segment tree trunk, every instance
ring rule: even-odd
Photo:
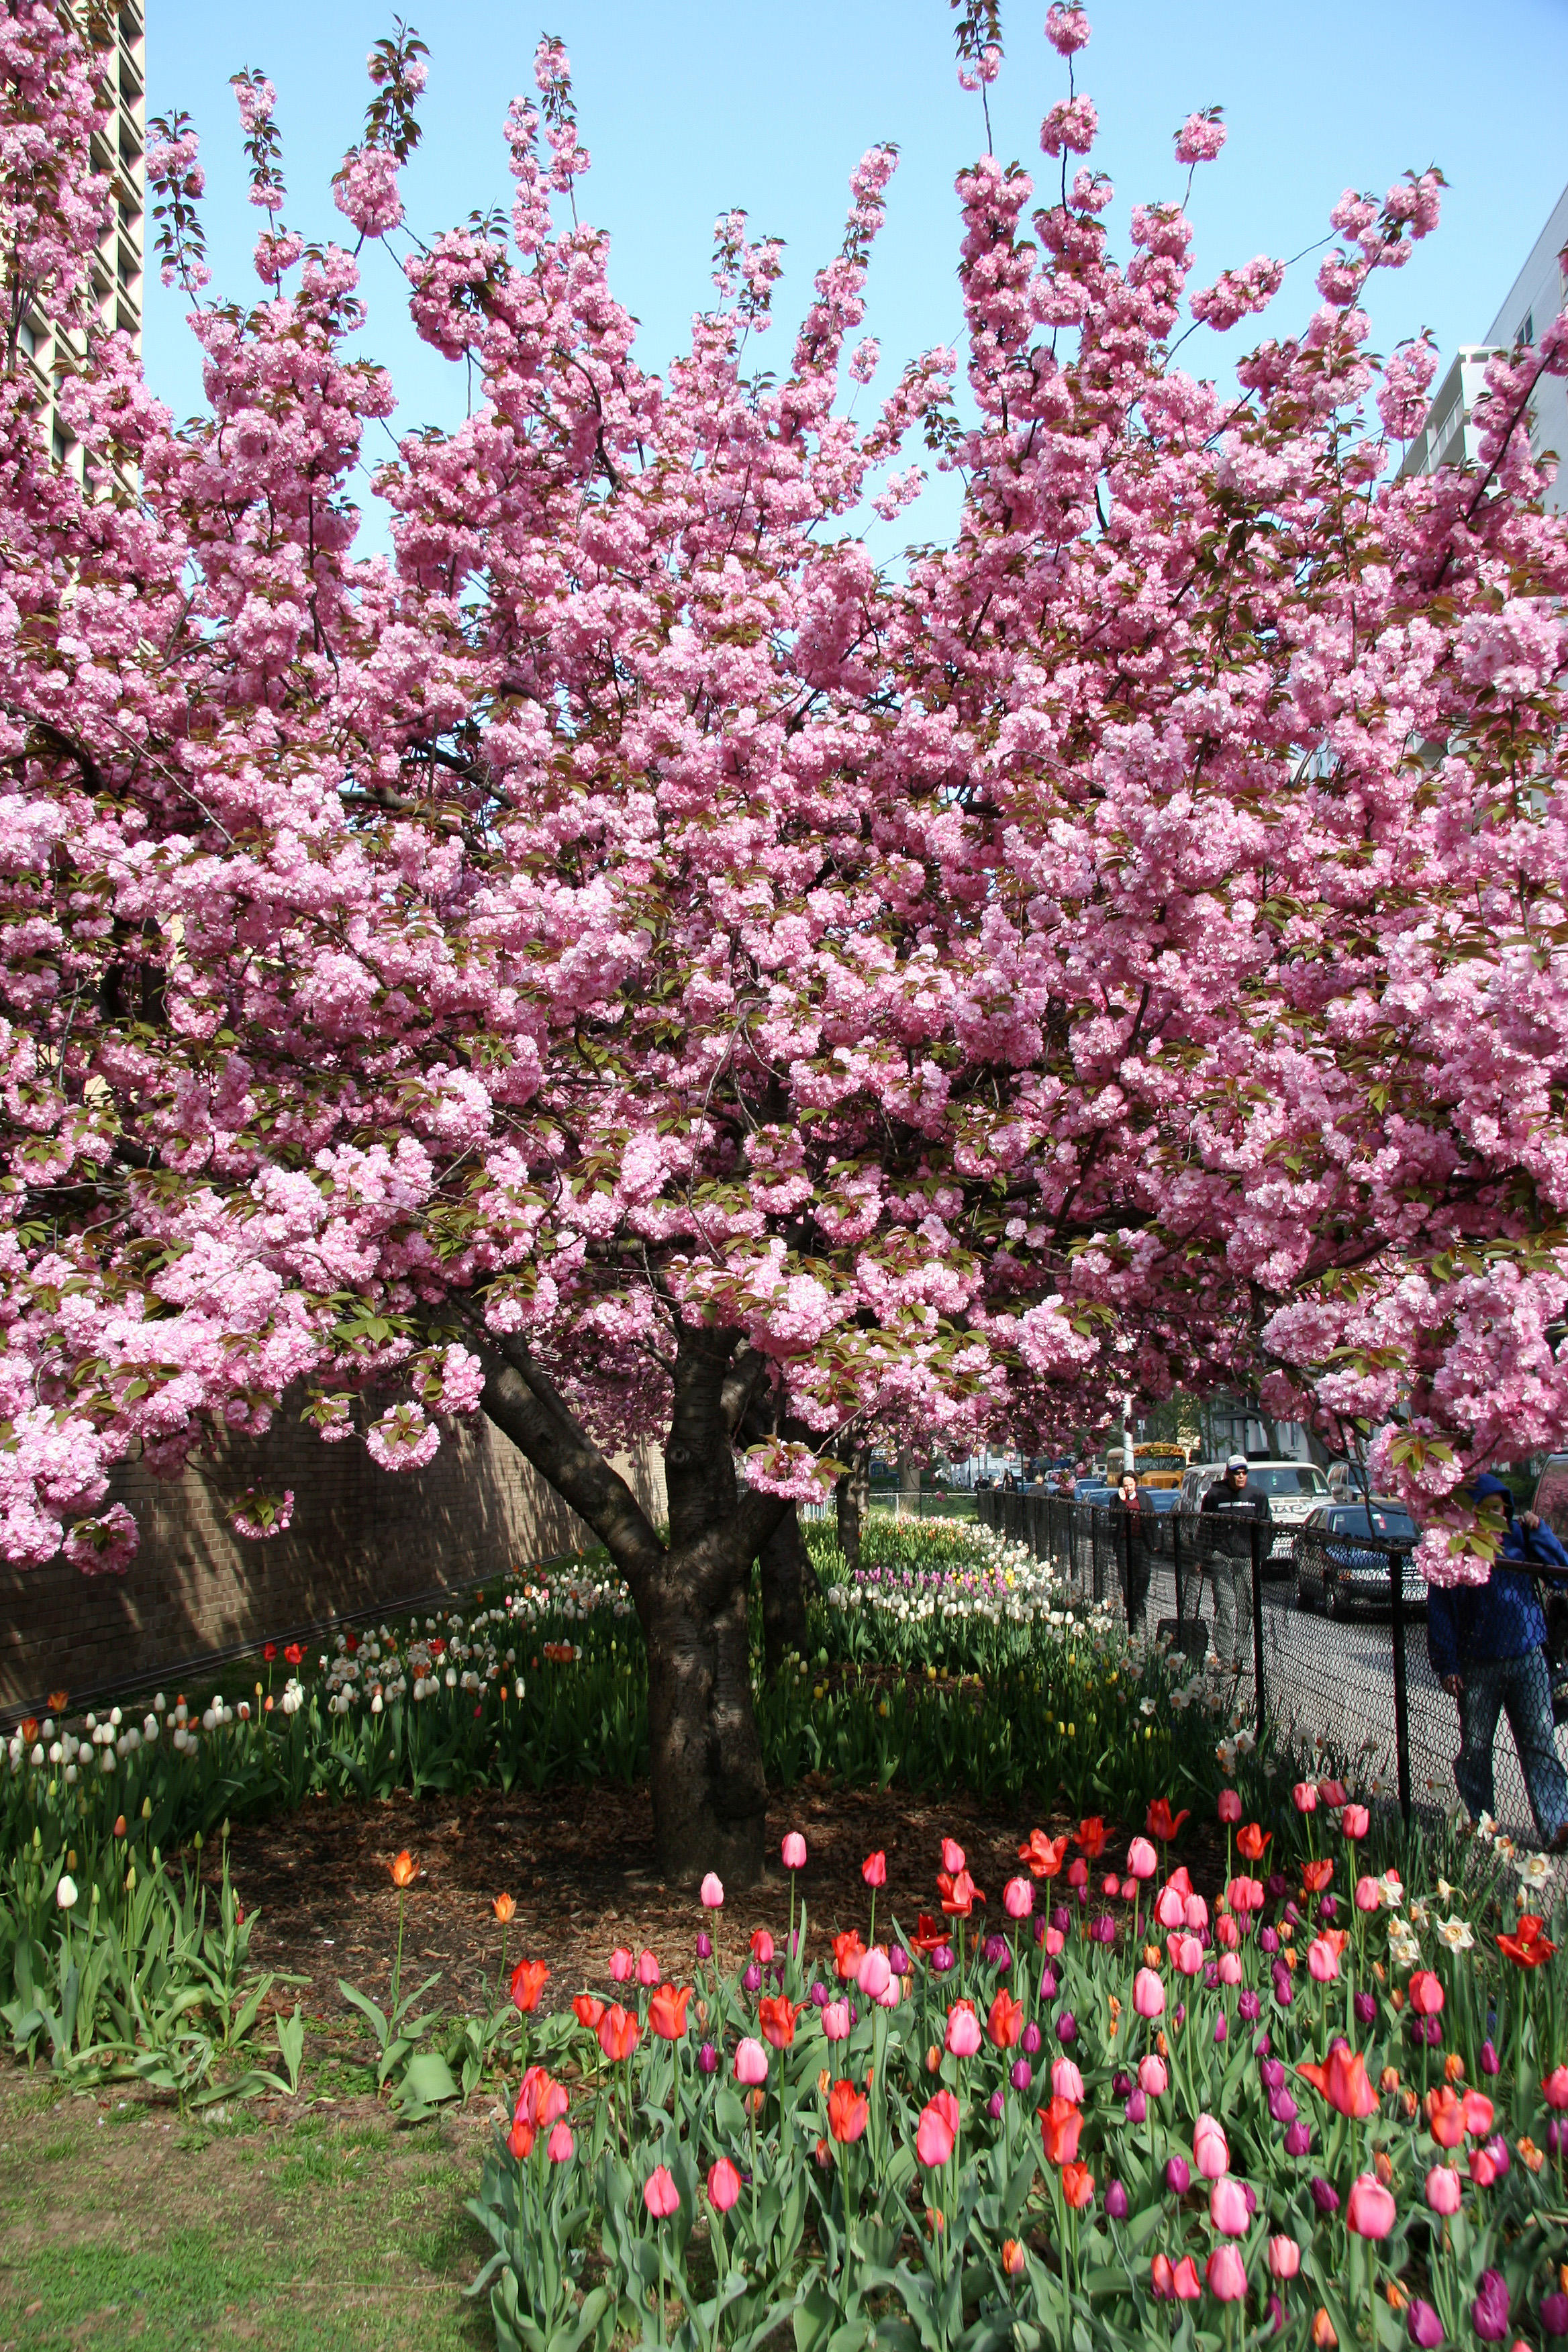
[[[807,1643],[806,1598],[815,1578],[804,1541],[796,1507],[790,1502],[759,1554],[762,1586],[765,1671],[770,1680],[776,1675],[788,1652],[805,1656]]]
[[[865,1446],[857,1450],[853,1469],[840,1476],[836,1486],[838,1540],[847,1573],[852,1576],[859,1571],[862,1527],[868,1507],[871,1447]]]
[[[678,1331],[671,1423],[664,1448],[670,1539],[662,1545],[639,1504],[521,1342],[476,1333],[486,1371],[483,1410],[596,1533],[628,1584],[643,1631],[648,1656],[651,1777],[657,1865],[666,1880],[689,1885],[711,1870],[739,1890],[759,1876],[764,1855],[766,1790],[749,1670],[750,1567],[768,1545],[787,1507],[781,1498],[740,1488],[731,1441],[755,1385],[761,1365],[732,1332],[683,1326]]]
[[[921,1463],[919,1454],[909,1449],[900,1449],[898,1455],[898,1517],[919,1516],[921,1476]]]

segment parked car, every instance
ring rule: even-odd
[[[1297,1605],[1305,1611],[1321,1607],[1330,1617],[1342,1617],[1357,1607],[1388,1607],[1390,1601],[1390,1546],[1402,1560],[1402,1595],[1409,1613],[1425,1615],[1427,1597],[1426,1580],[1413,1557],[1420,1532],[1403,1505],[1394,1499],[1374,1496],[1364,1502],[1331,1502],[1315,1510],[1292,1538]]]
[[[1293,1565],[1292,1546],[1294,1532],[1329,1497],[1328,1483],[1321,1470],[1310,1462],[1264,1460],[1248,1462],[1248,1486],[1268,1496],[1274,1532],[1269,1556],[1263,1563],[1264,1575],[1289,1575]],[[1224,1475],[1224,1462],[1191,1465],[1183,1479],[1179,1508],[1184,1515],[1197,1515],[1207,1490]],[[1188,1539],[1188,1529],[1184,1527],[1184,1547]]]

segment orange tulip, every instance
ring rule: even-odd
[[[943,1915],[950,1916],[969,1917],[975,1902],[984,1903],[984,1894],[977,1888],[967,1868],[962,1868],[954,1874],[940,1873],[937,1880]]]
[[[1078,2106],[1063,2095],[1053,2095],[1048,2109],[1038,2110],[1046,2158],[1051,2164],[1065,2165],[1076,2159],[1083,2117]]]
[[[650,2030],[665,2041],[674,2042],[683,2038],[687,2030],[687,2007],[692,1997],[692,1987],[682,1988],[679,1990],[666,1982],[651,1993],[648,2005],[647,2020]]]
[[[987,2032],[994,2046],[1001,2050],[1010,2049],[1021,2038],[1024,2023],[1023,2005],[1011,1996],[1004,1987],[997,1990],[987,2019]]]
[[[759,2005],[759,2021],[763,2038],[776,2049],[782,2050],[793,2044],[798,2006],[791,2003],[785,1995],[763,1998]]]
[[[1145,1832],[1148,1836],[1168,1843],[1175,1837],[1184,1822],[1189,1818],[1189,1808],[1173,1815],[1168,1800],[1161,1798],[1151,1801],[1146,1813]]]
[[[403,1850],[395,1859],[390,1866],[392,1879],[395,1886],[403,1891],[413,1884],[417,1874],[417,1867],[411,1854],[407,1850]]]
[[[127,1824],[125,1817],[121,1812],[116,1819],[113,1828],[113,1834],[116,1839],[123,1840],[127,1833]]]
[[[586,2030],[596,2033],[601,2021],[605,2012],[605,2005],[593,1995],[583,1993],[574,1998],[573,2008],[579,2023]]]
[[[1102,1818],[1097,1816],[1082,1819],[1073,1838],[1087,1860],[1092,1862],[1101,1857],[1108,1841],[1107,1833]]]
[[[1377,2095],[1368,2077],[1363,2057],[1340,2043],[1332,2048],[1324,2063],[1299,2062],[1296,2072],[1319,2090],[1331,2106],[1346,2116],[1364,2117],[1376,2112]]]
[[[596,2031],[602,2052],[613,2063],[621,2063],[630,2058],[641,2038],[641,2029],[637,2017],[616,2002],[605,2011],[598,2021]]]
[[[502,1893],[492,1899],[492,1909],[497,1921],[503,1925],[509,1924],[515,1915],[516,1909],[515,1900],[510,1894]]]
[[[58,1715],[65,1709],[68,1702],[68,1692],[65,1690],[50,1691],[47,1696],[47,1703],[50,1713]]]
[[[1018,1849],[1018,1859],[1026,1864],[1036,1877],[1053,1877],[1060,1872],[1069,1841],[1066,1834],[1048,1840],[1037,1827],[1030,1832],[1028,1842]]]
[[[1089,2204],[1094,2193],[1094,2180],[1087,2164],[1076,2160],[1066,2164],[1062,2169],[1061,2182],[1065,2201],[1070,2209],[1080,2210]]]
[[[840,2143],[851,2143],[858,2139],[866,2129],[868,2118],[868,2103],[866,2097],[858,2093],[852,2081],[841,2080],[834,2084],[828,2095],[828,2124],[833,2139]]]
[[[510,1979],[510,1997],[515,2007],[523,2014],[531,2014],[535,2009],[550,1970],[542,1961],[520,1961]]]
[[[864,1958],[866,1948],[857,1931],[850,1929],[833,1937],[833,1947],[837,1973],[841,1980],[849,1981],[857,1978],[860,1960]]]
[[[1261,1861],[1266,1848],[1272,1839],[1272,1832],[1264,1832],[1257,1822],[1251,1822],[1244,1825],[1237,1832],[1236,1842],[1238,1852],[1246,1858],[1255,1863]]]
[[[22,1719],[18,1727],[21,1737],[25,1745],[30,1746],[37,1741],[40,1726],[37,1718],[26,1717]]]
[[[1334,1865],[1331,1859],[1304,1862],[1300,1867],[1301,1885],[1308,1895],[1321,1895],[1330,1886],[1333,1874]]]

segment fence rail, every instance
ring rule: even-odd
[[[1399,1805],[1405,1817],[1444,1811],[1456,1798],[1452,1767],[1459,1744],[1457,1710],[1431,1669],[1425,1637],[1426,1587],[1408,1541],[1361,1531],[1250,1523],[1244,1533],[1210,1514],[1094,1507],[1055,1496],[990,1490],[974,1498],[980,1521],[1049,1562],[1082,1601],[1110,1608],[1135,1628],[1165,1633],[1198,1665],[1214,1659],[1260,1737],[1268,1727],[1307,1764],[1351,1768],[1363,1790]],[[1502,1721],[1494,1746],[1495,1817],[1503,1828],[1532,1843],[1540,1842],[1510,1727]]]

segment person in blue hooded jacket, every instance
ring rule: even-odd
[[[1542,1574],[1568,1576],[1568,1551],[1531,1511],[1515,1515],[1511,1494],[1500,1478],[1482,1473],[1468,1492],[1478,1506],[1495,1496],[1501,1504],[1507,1532],[1487,1583],[1477,1586],[1428,1588],[1428,1657],[1438,1680],[1458,1705],[1461,1747],[1453,1769],[1458,1791],[1473,1820],[1494,1811],[1493,1747],[1500,1713],[1507,1712],[1539,1834],[1554,1852],[1568,1849],[1568,1780],[1556,1749],[1544,1616],[1535,1579]]]

